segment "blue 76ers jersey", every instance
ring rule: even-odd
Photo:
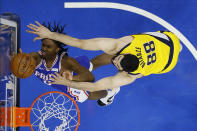
[[[56,57],[51,68],[48,68],[46,67],[46,63],[44,59],[43,60],[42,58],[40,63],[36,68],[36,69],[34,73],[36,77],[42,81],[44,83],[48,85],[51,85],[48,83],[52,81],[49,80],[52,73],[53,75],[56,72],[60,72],[61,66],[61,60],[63,56],[64,56],[66,52],[61,52],[63,53],[59,53]],[[82,102],[84,102],[88,97],[89,96],[89,92],[81,90],[74,89],[66,86],[53,84],[51,86],[56,89],[65,93],[72,97],[75,101]],[[80,56],[76,58],[75,58],[79,63],[81,65],[87,68],[91,67],[90,66],[90,63],[87,57],[85,56]],[[73,73],[73,75],[76,75],[76,73]]]

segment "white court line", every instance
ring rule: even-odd
[[[170,24],[161,18],[151,13],[139,8],[132,6],[124,4],[115,3],[107,2],[65,2],[64,4],[64,8],[110,8],[123,10],[138,14],[148,18],[156,22],[164,27],[175,34],[185,45],[189,50],[192,54],[197,61],[197,51],[193,45],[191,43],[183,34]]]

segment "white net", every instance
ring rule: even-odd
[[[74,131],[78,123],[78,115],[79,115],[76,107],[72,100],[66,96],[62,94],[56,93],[49,93],[39,98],[34,104],[32,108],[31,113],[30,115],[32,128],[36,131]]]

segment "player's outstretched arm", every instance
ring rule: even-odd
[[[32,30],[25,30],[29,33],[35,34],[39,36],[37,37],[35,37],[34,40],[35,42],[35,40],[47,38],[62,42],[63,43],[71,46],[76,47],[87,50],[102,50],[107,53],[109,53],[116,49],[117,44],[121,43],[120,42],[120,39],[106,38],[98,38],[88,39],[84,40],[75,38],[72,37],[67,35],[54,32],[52,32],[48,29],[42,25],[37,21],[36,20],[35,24],[30,24],[26,26],[30,29]]]
[[[69,86],[73,88],[80,89],[92,92],[102,90],[111,89],[122,86],[129,84],[135,81],[135,80],[140,77],[138,75],[134,76],[127,75],[129,74],[125,72],[120,72],[113,76],[104,78],[94,83],[88,82],[77,82],[65,79],[65,75],[64,72],[62,76],[59,74],[53,75],[53,78],[50,79],[53,81],[52,84],[57,84]]]

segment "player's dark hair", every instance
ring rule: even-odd
[[[60,23],[56,24],[55,20],[53,26],[52,25],[49,21],[47,25],[44,21],[44,23],[42,25],[48,28],[51,32],[55,32],[63,34],[67,34],[64,32],[64,30],[66,26],[67,25],[62,25],[58,24]],[[68,48],[66,48],[64,47],[68,45],[66,45],[61,42],[54,40],[51,41],[55,41],[53,42],[57,44],[56,45],[60,48],[60,52],[64,52],[62,51],[67,52]]]
[[[138,66],[139,66],[139,62],[138,58],[134,55],[130,54],[125,54],[124,57],[120,62],[120,64],[124,71],[128,72],[132,72],[136,70],[137,70]]]

